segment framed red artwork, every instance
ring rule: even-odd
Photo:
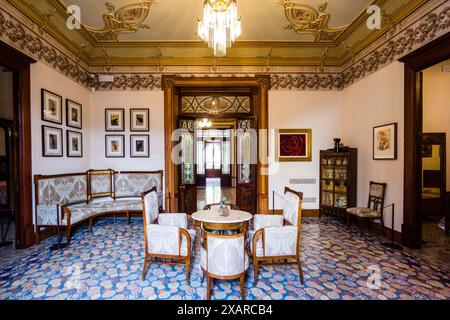
[[[276,133],[276,161],[281,162],[289,162],[312,161],[312,129],[279,129]]]

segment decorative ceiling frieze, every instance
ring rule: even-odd
[[[222,96],[218,97],[208,96],[183,96],[182,98],[181,107],[182,113],[200,114],[217,112],[223,114],[235,113],[236,114],[245,114],[250,113],[251,109],[250,104],[250,96]],[[218,101],[217,105],[214,105],[214,98]]]
[[[150,29],[150,27],[143,23],[147,18],[150,11],[150,7],[154,4],[155,0],[150,0],[142,2],[131,4],[117,9],[112,3],[108,2],[105,4],[108,12],[103,14],[104,27],[100,28],[96,28],[85,26],[84,27],[90,34],[94,36],[97,41],[118,41],[118,35],[126,33],[134,33],[141,29]]]
[[[286,29],[292,30],[299,34],[310,34],[314,36],[314,42],[334,42],[343,32],[349,28],[349,25],[337,28],[333,28],[329,27],[328,23],[331,16],[327,11],[328,3],[326,2],[319,5],[317,9],[310,6],[289,0],[280,0],[280,3],[283,7],[285,11],[285,15],[289,23],[285,28]]]

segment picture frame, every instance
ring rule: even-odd
[[[63,157],[63,130],[60,128],[53,127],[42,125],[42,153],[43,157]]]
[[[41,89],[41,117],[42,121],[44,121],[61,125],[63,124],[62,104],[63,98],[59,95],[45,89]]]
[[[66,125],[69,127],[78,129],[82,129],[82,105],[69,99],[66,99]]]
[[[312,162],[312,129],[277,129],[276,132],[276,162]]]
[[[105,157],[108,158],[124,158],[125,156],[125,135],[105,135]]]
[[[124,132],[125,130],[125,109],[113,108],[109,108],[105,109],[105,131],[110,132]]]
[[[73,131],[67,130],[66,134],[67,142],[66,140],[67,150],[67,157],[80,158],[84,157],[83,156],[83,140],[82,133]]]
[[[135,132],[149,132],[150,128],[149,123],[150,120],[149,115],[149,109],[130,109],[130,131]]]
[[[148,135],[130,135],[130,154],[131,158],[149,158],[150,156],[150,136]]]
[[[397,160],[398,138],[398,123],[391,123],[385,125],[377,126],[373,128],[373,160]]]

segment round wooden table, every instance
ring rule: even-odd
[[[225,210],[225,213],[221,213],[218,209],[214,210],[204,210],[193,213],[191,217],[195,221],[199,223],[206,229],[216,231],[225,231],[234,230],[247,231],[249,221],[253,218],[252,214],[244,211],[236,210]]]

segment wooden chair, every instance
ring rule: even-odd
[[[258,281],[259,268],[265,265],[298,264],[300,283],[304,284],[303,272],[300,260],[300,246],[301,224],[302,207],[303,193],[291,189],[286,186],[284,196],[283,215],[268,215],[258,214],[254,216],[254,229],[250,234],[250,247],[253,257],[255,285]]]
[[[380,183],[371,181],[370,183],[368,204],[366,208],[360,207],[353,208],[349,208],[346,210],[347,216],[347,225],[350,226],[350,220],[352,216],[357,217],[359,226],[362,233],[364,221],[368,221],[369,225],[369,231],[371,228],[371,226],[374,220],[380,220],[382,228],[381,232],[383,232],[384,224],[384,218],[383,213],[385,197],[386,183]]]
[[[164,263],[172,265],[185,265],[187,283],[190,284],[190,275],[191,255],[195,241],[195,230],[188,230],[188,226],[187,215],[183,213],[171,213],[159,214],[157,188],[153,189],[143,194],[143,203],[144,213],[143,217],[144,223],[145,247],[145,257],[142,275],[142,280],[145,280],[148,267],[152,261],[155,263]],[[158,258],[164,262],[154,260]]]
[[[217,235],[204,230],[203,231],[206,235],[206,240],[201,249],[201,261],[202,283],[206,275],[207,281],[207,299],[210,300],[211,296],[211,291],[212,279],[228,280],[235,279],[240,279],[241,297],[245,301],[245,274],[249,266],[249,260],[245,250],[246,246],[246,232],[233,235]]]

